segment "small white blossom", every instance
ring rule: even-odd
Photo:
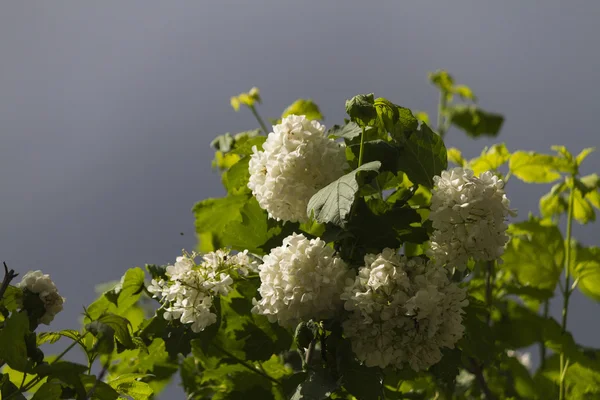
[[[57,313],[63,310],[63,305],[65,298],[60,295],[56,286],[48,274],[44,274],[39,270],[27,272],[24,276],[21,281],[17,286],[22,289],[38,295],[44,304],[45,312],[38,322],[47,325],[51,323]]]
[[[430,242],[431,246],[427,253],[440,266],[444,265],[450,268],[464,269],[470,257],[477,261],[490,261],[498,259],[503,253],[505,244],[508,240],[506,218],[514,213],[509,207],[509,202],[503,189],[504,182],[491,172],[484,172],[478,178],[470,169],[454,168],[434,177],[434,188],[432,193],[430,218],[434,229]]]
[[[263,264],[259,266],[261,285],[258,290],[262,298],[258,301],[254,299],[252,312],[266,315],[270,322],[277,322],[283,326],[291,326],[303,320],[330,318],[341,306],[340,295],[343,289],[345,280],[350,272],[345,262],[335,254],[334,250],[319,238],[310,240],[301,234],[294,234],[284,239],[282,246],[272,249],[270,253],[263,258]]]
[[[310,199],[316,192],[343,175],[346,164],[345,149],[343,145],[328,138],[324,134],[326,128],[317,121],[309,120],[304,116],[289,115],[282,120],[281,124],[273,126],[273,130],[263,145],[263,151],[259,151],[255,146],[249,164],[250,177],[248,185],[261,207],[267,211],[270,217],[278,220],[303,222],[307,220],[307,206]]]
[[[189,324],[193,332],[200,332],[210,325],[216,323],[217,317],[212,311],[213,300],[215,296],[221,295],[226,296],[232,289],[233,280],[231,273],[247,275],[249,271],[256,271],[256,262],[251,259],[247,251],[233,255],[223,250],[219,250],[203,255],[202,260],[198,265],[195,260],[199,255],[195,253],[187,254],[177,258],[175,264],[167,266],[166,273],[168,280],[161,279],[159,280],[153,279],[147,290],[166,305],[165,309],[164,318],[168,320],[179,320],[184,324]]]
[[[365,266],[360,268],[358,276],[353,280],[349,280],[341,297],[345,302],[344,306],[351,314],[343,323],[344,335],[350,339],[357,358],[370,367],[377,366],[383,368],[390,366],[401,369],[407,363],[414,371],[421,371],[440,361],[442,347],[452,348],[463,335],[462,308],[468,304],[466,300],[466,290],[449,281],[446,270],[436,266],[418,257],[408,259],[397,254],[395,250],[386,247],[380,255],[368,254],[365,258]]]

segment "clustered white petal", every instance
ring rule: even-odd
[[[384,368],[390,366],[400,369],[406,364],[416,371],[423,370],[438,362],[442,358],[441,347],[453,348],[456,342],[463,336],[464,328],[462,321],[463,307],[467,305],[466,290],[449,281],[447,272],[444,268],[438,267],[420,257],[408,258],[398,255],[395,250],[386,247],[380,255],[369,254],[365,256],[365,266],[361,267],[355,280],[348,280],[347,285],[341,297],[345,302],[344,307],[351,313],[343,324],[344,333],[351,341],[353,350],[358,358],[370,367],[377,366]]]
[[[175,264],[167,266],[166,273],[168,280],[161,279],[159,280],[153,279],[148,289],[157,298],[166,305],[164,318],[168,320],[179,320],[184,324],[191,324],[192,332],[200,332],[210,325],[216,323],[217,317],[212,308],[214,297],[218,295],[227,295],[232,289],[233,279],[231,273],[247,275],[249,271],[256,271],[256,262],[252,261],[247,251],[233,255],[223,250],[219,250],[204,255],[198,265],[195,260],[199,255],[195,253],[190,254],[184,253],[183,256],[177,258]]]
[[[489,261],[498,259],[503,253],[505,244],[508,240],[506,218],[514,213],[509,207],[509,202],[503,189],[504,182],[491,172],[484,172],[478,178],[470,169],[455,168],[442,172],[441,176],[434,177],[434,187],[431,200],[431,212],[429,216],[435,230],[430,239],[431,246],[427,254],[434,259],[437,265],[463,270],[471,256],[475,261]]]
[[[281,325],[287,327],[311,319],[325,319],[333,316],[335,312],[341,308],[340,294],[342,293],[346,278],[351,274],[345,262],[335,254],[334,250],[321,239],[307,239],[303,234],[294,234],[284,239],[282,246],[272,249],[270,253],[263,258],[263,264],[259,266],[259,272],[261,284],[258,290],[261,296],[260,301],[254,300],[253,313],[266,315],[270,322],[277,322]]]
[[[274,126],[263,146],[263,152],[253,148],[253,153],[249,162],[249,170],[250,176],[248,185],[261,207],[267,211],[270,217],[278,220],[303,222],[307,220],[307,206],[310,199],[316,192],[343,175],[346,164],[345,149],[343,145],[324,136],[325,127],[317,121],[309,120],[304,116],[290,115],[282,119],[282,123]]]
[[[45,312],[39,320],[38,322],[47,325],[51,323],[57,313],[63,310],[63,305],[65,298],[60,295],[56,286],[48,274],[43,274],[41,270],[27,272],[23,277],[21,281],[17,286],[22,289],[38,295],[44,304]]]

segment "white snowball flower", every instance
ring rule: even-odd
[[[421,371],[440,361],[442,347],[452,348],[463,335],[464,329],[461,316],[463,307],[467,305],[466,290],[449,281],[447,271],[430,263],[419,257],[408,259],[397,254],[395,250],[386,247],[380,255],[368,254],[365,258],[366,265],[360,268],[358,276],[353,280],[349,280],[341,297],[345,302],[344,307],[351,313],[343,324],[344,333],[351,341],[352,347],[358,359],[370,367],[377,366],[384,368],[390,365],[399,369],[408,364],[414,371]]]
[[[341,306],[340,295],[343,289],[345,280],[350,272],[345,262],[335,254],[334,250],[319,238],[310,240],[301,234],[294,234],[284,239],[282,246],[272,249],[270,253],[263,258],[263,264],[259,266],[261,285],[258,290],[262,298],[258,301],[253,299],[254,306],[253,313],[266,315],[270,322],[277,322],[281,325],[287,327],[292,326],[303,320],[330,318]]]
[[[233,279],[231,274],[247,275],[249,271],[256,271],[256,262],[251,259],[247,251],[233,255],[226,251],[219,250],[203,255],[202,260],[198,265],[195,260],[199,255],[195,253],[187,254],[177,258],[174,265],[167,266],[166,273],[168,280],[161,279],[159,280],[153,279],[148,289],[157,299],[166,304],[164,318],[168,320],[179,320],[184,324],[189,324],[193,332],[203,331],[206,327],[216,322],[217,316],[212,311],[213,300],[215,296],[228,294],[232,289]]]
[[[470,257],[478,261],[490,261],[498,259],[503,253],[505,244],[508,240],[506,217],[516,214],[509,207],[509,202],[503,189],[504,182],[491,172],[484,172],[478,178],[470,169],[454,168],[434,177],[434,187],[431,200],[431,212],[429,216],[435,230],[430,239],[431,246],[427,254],[434,259],[437,265],[444,265],[450,268],[464,269]]]
[[[282,120],[281,124],[273,126],[273,130],[263,145],[263,151],[259,151],[255,146],[249,164],[250,177],[248,185],[260,206],[268,212],[270,217],[278,220],[303,222],[307,220],[307,206],[310,199],[316,192],[343,175],[346,164],[345,149],[343,145],[328,138],[324,134],[326,128],[317,121],[309,120],[304,116],[289,115]]]
[[[57,313],[63,310],[63,305],[65,298],[60,295],[56,286],[48,274],[44,274],[39,270],[27,272],[24,276],[21,281],[17,286],[22,289],[38,295],[44,304],[45,312],[38,322],[47,325],[51,323]]]

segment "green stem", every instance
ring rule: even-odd
[[[362,130],[360,145],[359,155],[358,166],[359,167],[362,165],[363,159],[364,142],[365,136],[365,127],[363,127]]]
[[[266,128],[266,125],[258,113],[254,105],[249,106],[249,107],[251,111],[257,120],[260,125],[262,129],[265,133],[265,135],[268,135],[270,131]]]
[[[545,366],[546,359],[547,353],[547,349],[544,341],[540,341],[540,369],[543,370]],[[549,311],[549,300],[545,300],[544,304],[544,308],[543,315],[545,319],[548,317]]]
[[[19,389],[19,391],[21,391],[24,385],[26,378],[28,374],[25,372],[24,371],[23,376]]]
[[[573,220],[575,193],[574,183],[570,191],[567,221],[567,227],[565,245],[565,282],[563,294],[564,300],[562,312],[562,323],[561,325],[563,334],[566,332],[569,301],[572,290],[570,286],[570,272],[571,250],[572,220]],[[560,366],[559,399],[562,400],[566,399],[566,390],[565,379],[569,361],[563,351],[560,355]],[[572,180],[574,181],[574,175]]]
[[[437,126],[438,134],[443,138],[446,132],[447,127],[444,118],[444,114],[447,107],[447,94],[444,90],[440,90],[440,96],[438,106],[437,122]]]
[[[213,343],[210,344],[224,354],[229,357],[235,360],[240,364],[249,370],[269,380],[278,385],[281,385],[281,382],[262,371],[256,368],[247,362],[240,359],[231,353],[219,346]]]

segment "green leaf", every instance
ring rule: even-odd
[[[106,383],[102,381],[98,381],[96,377],[92,375],[80,375],[80,378],[90,399],[99,400],[115,400],[119,399],[119,393],[116,391]]]
[[[342,257],[348,261],[360,263],[366,253],[378,253],[385,247],[395,248],[400,247],[401,243],[406,241],[414,243],[421,243],[429,239],[424,228],[412,225],[420,222],[421,218],[417,212],[409,207],[394,207],[379,213],[373,212],[377,205],[367,204],[362,200],[356,203],[354,215],[346,230],[353,236],[348,242],[349,246],[342,246]],[[345,250],[350,250],[350,254],[346,254]],[[377,203],[384,203],[380,199]]]
[[[118,286],[119,290],[114,290],[118,295],[117,302],[118,314],[121,314],[137,303],[143,289],[145,276],[144,271],[138,267],[128,269],[123,277],[121,282]]]
[[[476,359],[484,362],[493,358],[495,349],[494,342],[495,338],[490,327],[486,321],[488,314],[485,304],[470,296],[468,298],[469,303],[464,309],[465,313],[462,322],[465,327],[465,333],[462,339],[458,342],[457,347],[467,355]]]
[[[258,151],[262,151],[262,147],[267,138],[266,136],[260,134],[261,130],[257,128],[257,130],[241,133],[246,135],[238,139],[238,136],[242,134],[236,135],[236,139],[235,146],[231,152],[232,154],[236,154],[242,156],[247,156],[253,154],[253,148],[256,147]]]
[[[15,311],[18,309],[22,301],[23,293],[22,289],[9,285],[6,289],[3,296],[0,300],[0,311],[3,308],[10,312]]]
[[[319,191],[310,199],[307,209],[309,215],[314,215],[314,218],[320,223],[332,223],[343,227],[346,223],[359,186],[357,179],[360,171],[373,172],[378,170],[382,164],[378,161],[374,161],[363,165],[338,179]]]
[[[80,375],[85,373],[88,370],[87,366],[80,364],[67,361],[60,361],[50,364],[41,364],[36,367],[34,371],[41,377],[48,377],[48,381],[54,379],[58,379],[61,381],[74,388],[79,398],[85,398],[86,394],[85,388],[81,380]]]
[[[165,279],[167,278],[166,271],[166,265],[162,265],[146,264],[145,267],[152,279],[160,280],[161,279]]]
[[[340,126],[341,125],[335,125],[327,131],[327,136],[333,139],[342,138],[347,140],[351,140],[355,138],[360,136],[362,132],[362,128],[354,122],[349,122],[344,125]]]
[[[398,160],[400,156],[398,149],[390,144],[390,143],[383,140],[374,140],[363,143],[363,163],[366,164],[373,161],[378,161],[382,163],[378,171],[389,171],[395,173],[398,171]],[[356,157],[358,159],[360,152],[360,144],[356,144],[349,147]]]
[[[488,149],[487,147],[484,149],[479,157],[469,162],[469,167],[478,175],[487,171],[495,171],[510,159],[510,154],[504,143],[500,144],[495,144]]]
[[[408,178],[414,183],[420,184],[429,188],[433,188],[433,177],[441,174],[441,172],[447,168],[447,152],[443,141],[440,136],[433,132],[426,124],[422,124],[419,130],[407,134],[402,136],[396,136],[395,139],[400,148],[400,152],[398,160],[399,169],[407,174]]]
[[[26,400],[27,398],[20,392],[18,387],[13,383],[11,381],[8,374],[0,374],[0,398],[7,399],[9,398],[15,400]]]
[[[241,210],[249,199],[247,195],[237,195],[217,199],[213,198],[207,199],[197,203],[193,208],[196,219],[196,231],[200,239],[199,251],[206,252],[213,251],[224,246],[219,241],[219,236],[227,224],[233,221],[242,222]]]
[[[566,199],[561,194],[568,188],[564,182],[559,183],[554,185],[550,192],[540,198],[539,206],[542,216],[549,218],[563,213],[567,210],[568,206]]]
[[[70,339],[74,341],[81,341],[81,336],[79,332],[71,329],[66,329],[68,330],[64,330],[57,332],[41,332],[37,334],[37,345],[39,346],[45,343],[54,343],[58,341],[61,337],[65,337]]]
[[[341,376],[341,382],[345,390],[357,398],[363,400],[379,400],[383,395],[383,376],[380,368],[370,368],[363,365],[356,360],[349,341],[345,340],[336,348],[338,371]]]
[[[448,72],[444,70],[438,70],[435,72],[428,74],[430,82],[434,84],[440,91],[445,92],[452,92],[454,85],[454,80],[452,76]]]
[[[595,300],[600,302],[600,247],[584,247],[577,243],[573,248],[573,261],[571,265],[571,272],[573,276],[578,282],[578,289],[587,296]]]
[[[346,111],[350,118],[361,127],[374,126],[377,118],[377,112],[374,103],[374,95],[372,94],[360,95],[355,96],[351,99],[346,101]]]
[[[595,148],[591,147],[593,148],[586,148],[581,151],[576,157],[576,162],[579,167],[581,164],[585,159],[590,154],[595,151]]]
[[[510,270],[517,278],[522,285],[530,285],[538,288],[554,290],[563,268],[564,256],[564,242],[559,228],[548,221],[532,218],[527,221],[510,225],[508,231],[512,237],[507,246],[503,257],[504,263],[500,264],[500,268]]]
[[[226,224],[217,237],[222,247],[226,246],[239,251],[247,250],[254,254],[260,255],[265,254],[263,247],[271,238],[281,232],[281,223],[269,220],[267,212],[261,208],[256,199],[253,197],[246,201],[239,211],[241,218],[240,220],[235,219]]]
[[[474,105],[469,106],[465,105],[454,105],[449,108],[451,123],[465,132],[468,136],[476,138],[483,136],[489,136],[494,137],[498,135],[504,121],[503,115],[487,112]]]
[[[25,371],[28,363],[27,356],[27,348],[25,338],[29,331],[29,320],[26,312],[13,312],[4,322],[4,326],[0,331],[0,356],[0,360],[2,360],[12,368],[18,371]]]
[[[509,162],[509,168],[512,174],[525,182],[532,183],[550,183],[560,178],[562,172],[569,173],[573,172],[573,168],[565,159],[549,155],[531,152],[517,151],[511,155]]]
[[[584,196],[588,194],[589,192],[594,191],[600,188],[600,178],[595,172],[594,174],[590,174],[575,180],[575,184],[577,188],[581,191]]]
[[[259,282],[249,280],[240,282],[236,285],[236,289],[227,296],[221,298],[222,310],[222,325],[213,342],[241,359],[255,361],[267,361],[275,354],[289,350],[292,340],[291,335],[277,324],[270,323],[266,317],[251,313],[253,305],[252,300],[257,294]],[[196,346],[204,346],[203,351],[208,351],[208,343],[197,343]]]
[[[61,398],[62,392],[62,386],[59,382],[55,381],[45,383],[38,389],[34,395],[31,400],[57,400]]]
[[[496,339],[504,343],[510,348],[521,348],[526,347],[538,342],[543,342],[543,326],[544,320],[533,311],[514,302],[508,302],[500,320],[495,323],[492,328]]]
[[[291,398],[291,400],[324,400],[329,398],[329,397],[339,386],[337,382],[333,380],[329,373],[324,369],[309,370],[307,379],[298,386],[295,393]]]
[[[453,163],[461,167],[463,167],[466,165],[466,161],[463,157],[461,151],[455,148],[449,148],[448,150],[447,148],[447,153],[448,161]]]
[[[245,156],[223,173],[222,178],[223,183],[229,194],[234,195],[249,193],[250,191],[247,185],[250,178],[249,167],[250,156]]]
[[[114,379],[108,382],[108,385],[114,389],[119,393],[130,397],[136,400],[147,400],[151,398],[154,392],[148,384],[137,380],[139,378],[139,374],[125,374]]]
[[[307,119],[314,120],[322,120],[323,116],[320,111],[318,106],[310,99],[297,99],[293,104],[286,108],[282,115],[282,119],[289,115],[304,115]]]
[[[591,204],[584,198],[580,190],[574,188],[574,201],[573,216],[579,223],[583,224],[587,224],[588,222],[595,221],[595,213],[593,209]]]

